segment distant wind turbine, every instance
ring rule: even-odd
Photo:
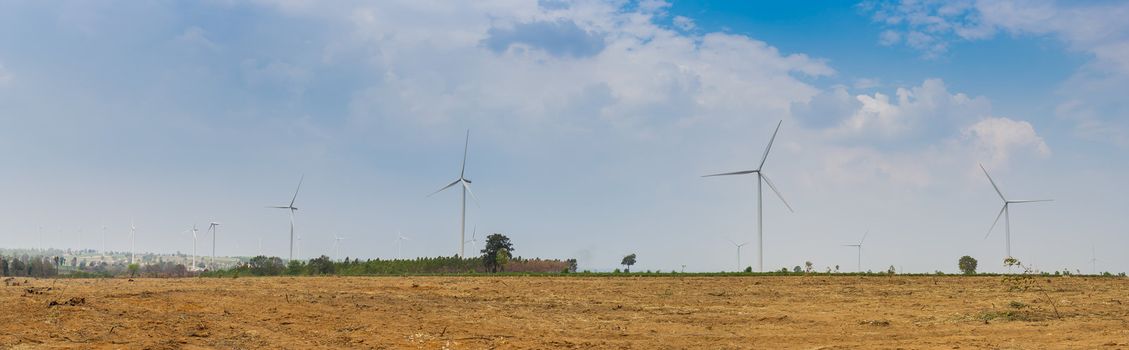
[[[397,232],[397,258],[398,260],[402,260],[402,242],[410,239],[402,234],[402,232],[398,231]]]
[[[193,224],[192,228],[183,232],[186,233],[191,232],[193,239],[193,244],[192,257],[191,264],[189,268],[190,271],[194,271],[197,267],[196,261],[197,257],[197,249],[198,229],[196,224]]]
[[[728,241],[736,247],[737,255],[737,268],[736,272],[740,272],[742,271],[741,266],[741,248],[749,243],[750,242],[737,243],[733,240],[727,239]]]
[[[106,239],[107,227],[106,225],[102,225],[102,237],[101,252],[102,260],[105,260],[106,250]]]
[[[862,273],[861,264],[861,253],[862,247],[866,237],[869,233],[869,229],[860,240],[857,244],[844,244],[843,246],[853,247],[857,247],[857,271]]]
[[[136,227],[133,220],[131,219],[130,229],[131,245],[130,255],[130,259],[129,263],[134,264],[136,260],[135,249]]]
[[[724,176],[735,175],[756,174],[757,180],[758,198],[757,196],[758,210],[757,216],[758,220],[758,271],[764,272],[763,263],[764,252],[763,235],[763,198],[762,183],[766,183],[781,200],[790,212],[795,212],[765,173],[762,170],[773,143],[782,123],[782,119],[775,130],[765,150],[760,163],[755,170],[749,170],[707,175],[702,177]]]
[[[1004,202],[1000,211],[985,237],[987,239],[998,222],[1001,216],[1003,216],[1005,220],[1005,236],[1006,258],[1012,258],[1010,246],[1010,219],[1009,206],[1013,204],[1035,202],[1040,202],[1053,201],[1053,199],[1023,200],[1008,200],[1004,195],[982,164],[979,165],[997,193]]]
[[[464,157],[462,163],[459,177],[448,185],[428,195],[430,197],[451,187],[461,184],[462,190],[461,223],[459,243],[459,257],[464,257],[465,239],[466,200],[468,192],[477,204],[477,199],[470,189],[471,180],[465,178],[465,173],[468,147],[469,145],[469,128],[466,133],[466,140],[464,146]]]
[[[1096,264],[1098,262],[1102,262],[1101,260],[1096,258],[1096,250],[1095,245],[1092,244],[1092,252],[1090,262],[1092,265],[1092,274],[1097,275]]]
[[[339,252],[339,247],[340,241],[347,239],[344,236],[334,235],[334,242],[333,246],[334,250],[334,257],[338,259],[340,259]]]
[[[472,239],[470,240],[464,241],[464,245],[467,243],[472,243],[472,247],[477,247],[476,229],[476,225],[475,225],[472,231]]]
[[[289,256],[288,260],[293,260],[294,254],[294,243],[295,239],[294,224],[294,213],[299,209],[293,205],[295,205],[296,198],[301,186],[304,179],[304,175],[301,177],[295,192],[289,205],[285,206],[273,206],[268,208],[286,209],[288,210],[290,222],[290,249]]]
[[[218,232],[218,227],[223,224],[216,222],[210,222],[209,227],[209,231],[211,231],[213,239],[212,253],[211,260],[211,267],[213,270],[216,269],[215,263],[216,249],[216,240]]]

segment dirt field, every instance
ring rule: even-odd
[[[907,277],[797,276],[791,277],[443,277],[164,279],[11,280],[21,285],[0,286],[0,348],[199,349],[259,348],[280,349],[380,348],[467,349],[496,348],[606,348],[671,349],[691,348],[828,349],[862,348],[1129,349],[1129,279],[1075,277],[1031,280],[1034,290],[1008,291],[1013,285],[997,277]],[[1052,306],[1038,289],[1047,291]]]

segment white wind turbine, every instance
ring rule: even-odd
[[[1092,266],[1092,274],[1097,275],[1096,267],[1096,263],[1098,262],[1102,262],[1102,260],[1096,258],[1096,249],[1095,245],[1092,244],[1092,252],[1090,262]]]
[[[294,224],[294,213],[299,209],[293,205],[295,205],[296,198],[301,186],[304,179],[304,175],[301,177],[295,192],[289,205],[285,206],[272,206],[268,208],[287,209],[289,214],[290,224],[290,247],[289,256],[288,260],[293,260],[295,247],[294,243],[295,239]]]
[[[338,259],[340,259],[339,253],[339,249],[340,241],[344,240],[347,238],[342,236],[336,235],[334,235],[334,241],[333,245],[334,251],[334,257]]]
[[[131,243],[130,258],[129,263],[134,264],[136,260],[135,252],[135,248],[136,228],[133,220],[131,218],[130,231]]]
[[[742,271],[741,266],[741,248],[749,243],[749,242],[736,243],[735,241],[728,239],[727,240],[736,247],[737,255],[737,268],[736,272],[740,272]]]
[[[198,232],[197,225],[193,224],[192,228],[183,232],[186,233],[191,232],[193,239],[193,244],[192,257],[191,264],[188,271],[195,271],[197,267],[196,261],[197,257],[197,246]]]
[[[475,225],[472,231],[472,238],[473,239],[464,241],[464,245],[467,243],[472,243],[472,247],[477,247],[476,229],[476,225]]]
[[[466,140],[464,146],[464,156],[459,177],[448,185],[428,195],[428,197],[443,191],[453,186],[461,184],[462,190],[461,223],[459,243],[459,257],[464,257],[465,235],[466,201],[468,192],[477,204],[478,200],[470,190],[471,180],[465,178],[465,173],[467,156],[467,152],[469,144],[469,128],[466,134]]]
[[[758,210],[757,216],[758,220],[758,271],[763,272],[763,259],[764,255],[763,234],[763,198],[762,183],[767,184],[784,204],[790,212],[795,212],[768,177],[762,170],[773,143],[782,123],[782,119],[778,124],[765,150],[759,165],[755,170],[749,170],[717,174],[705,175],[702,177],[724,176],[735,175],[756,174],[757,180],[758,198],[757,196]]]
[[[986,240],[998,222],[1001,216],[1003,216],[1005,220],[1005,236],[1006,258],[1012,258],[1010,246],[1010,218],[1009,207],[1011,204],[1035,202],[1040,202],[1053,201],[1053,199],[1023,200],[1008,200],[1003,194],[982,164],[979,165],[989,180],[993,187],[1004,203],[1000,211],[985,237]]]
[[[213,239],[213,244],[211,254],[211,268],[215,270],[216,243],[216,239],[218,231],[218,227],[223,224],[216,222],[210,222],[209,225],[209,229],[207,229],[211,232]]]
[[[105,260],[106,248],[106,237],[107,227],[106,225],[102,225],[102,235],[101,254],[102,260]]]
[[[844,244],[843,246],[853,247],[857,247],[857,271],[862,273],[861,264],[861,252],[865,239],[869,233],[869,229],[860,240],[857,244]]]
[[[410,239],[404,235],[399,231],[397,231],[397,260],[402,260],[402,242]]]

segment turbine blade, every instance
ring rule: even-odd
[[[300,180],[296,189],[294,196],[293,195],[292,200],[290,203],[290,207],[293,207],[295,203],[296,199],[303,181],[304,181],[304,173],[300,178]]]
[[[864,241],[869,233],[869,231],[868,229],[860,241],[859,243],[860,247]]]
[[[465,168],[469,143],[469,129],[467,129],[466,133],[466,137],[464,147],[464,156],[461,167],[460,174],[460,178],[463,178],[465,174]]]
[[[1002,217],[1004,213],[1007,208],[1007,204],[1005,203],[989,230],[985,237],[985,239],[989,237],[991,232],[997,224],[1000,218],[1001,217]]]
[[[766,160],[772,146],[775,138],[782,124],[782,120],[779,121],[777,126],[763,155],[760,164],[757,168],[757,170],[761,170]]]
[[[461,178],[460,180],[456,180],[440,189],[427,195],[427,197],[433,196],[433,195],[438,193],[451,187],[452,187],[461,182]]]
[[[1011,203],[1023,203],[1040,202],[1044,202],[1055,201],[1052,199],[1039,199],[1037,200],[1011,200],[1006,202]]]
[[[464,180],[462,181],[461,181],[463,186],[470,195],[474,202],[476,206],[476,207],[480,207],[480,204],[477,198],[473,193],[470,188],[469,183]]]
[[[706,175],[701,176],[703,177],[723,176],[734,175],[742,175],[746,174],[755,173],[758,171],[756,170],[748,170],[744,171],[741,171],[725,173],[714,174]]]
[[[993,187],[998,194],[1002,200],[1007,201],[1007,200],[1002,193],[1002,192],[998,187],[987,171],[983,166],[983,165],[978,163],[982,170],[988,178]]]
[[[775,186],[767,176],[762,172],[758,174],[765,180],[765,182],[781,200],[789,210],[789,211],[794,213],[794,210],[784,198]]]

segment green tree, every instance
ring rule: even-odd
[[[334,264],[328,256],[322,255],[317,258],[309,260],[307,272],[311,274],[332,274],[335,272],[335,268]]]
[[[978,263],[978,261],[970,256],[967,255],[960,258],[958,262],[958,266],[961,272],[967,275],[972,275],[976,274],[976,270]]]
[[[136,276],[140,270],[140,266],[138,264],[134,263],[135,264],[129,264],[127,268],[131,278]]]
[[[635,252],[625,256],[621,261],[621,265],[625,265],[626,266],[624,270],[625,274],[630,272],[630,267],[636,263],[636,256]]]
[[[498,233],[495,233],[488,236],[486,240],[484,249],[481,250],[483,262],[486,269],[490,272],[498,272],[503,266],[498,265],[499,259],[499,253],[503,251],[508,255],[506,260],[508,263],[508,258],[513,251],[515,250],[509,238],[502,234]]]
[[[260,255],[252,258],[249,262],[249,267],[252,274],[259,276],[273,276],[282,274],[286,267],[281,258],[277,257],[268,257]]]
[[[299,260],[290,260],[287,265],[286,275],[300,275],[304,273],[306,267],[304,262]]]
[[[495,265],[499,271],[505,271],[505,268],[511,259],[511,255],[509,251],[503,248],[498,251],[496,255]]]

